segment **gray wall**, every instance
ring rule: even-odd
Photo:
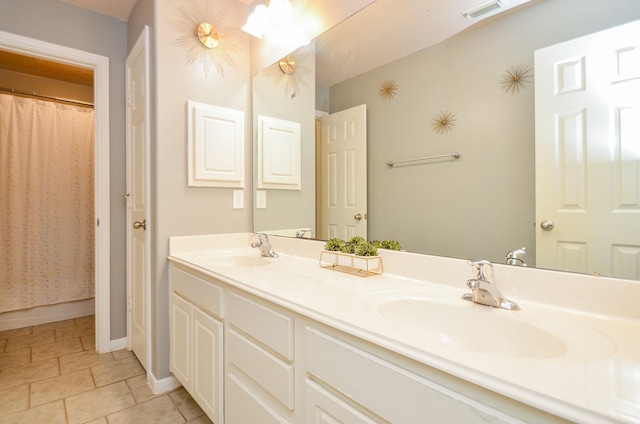
[[[124,22],[55,0],[0,0],[0,30],[11,33],[104,56],[109,57],[110,145],[110,176],[111,262],[110,266],[111,280],[111,340],[119,339],[126,336],[126,275],[125,238],[125,207],[122,196],[125,190],[125,83],[124,64],[127,52],[126,47],[127,26]]]
[[[233,54],[234,66],[225,66],[224,77],[212,68],[207,76],[200,61],[187,64],[187,47],[177,45],[176,40],[183,34],[176,26],[177,11],[175,2],[154,1],[152,29],[154,63],[152,70],[153,127],[151,160],[152,164],[152,229],[154,236],[151,247],[153,256],[151,283],[153,373],[158,379],[169,376],[169,297],[167,256],[170,236],[250,231],[251,227],[251,177],[250,114],[245,115],[246,150],[245,171],[245,209],[233,209],[232,189],[221,188],[189,187],[187,183],[187,100],[248,112],[250,99],[249,54],[249,35],[237,30],[233,36],[240,50]],[[235,0],[220,0],[215,3],[216,10],[226,10],[225,27],[238,28],[244,24],[248,11],[247,6]],[[148,20],[149,7],[143,3],[146,18],[132,21],[132,25],[140,20]]]
[[[368,109],[369,239],[398,239],[405,249],[412,251],[474,259],[482,258],[502,262],[506,251],[526,245],[530,264],[535,264],[534,153],[534,100],[533,79],[521,92],[512,94],[504,91],[500,84],[502,76],[510,66],[521,64],[533,69],[533,50],[640,18],[640,10],[637,0],[548,0],[477,26],[436,45],[332,87],[330,93],[330,110],[334,112],[366,102]],[[390,168],[385,165],[386,161],[450,153],[455,151],[461,152],[461,159]],[[452,110],[457,118],[452,132],[441,136],[432,130],[432,120],[438,112]],[[378,94],[380,84],[387,79],[395,79],[400,89],[393,100],[382,100]]]

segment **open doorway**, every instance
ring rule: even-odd
[[[108,58],[85,52],[0,31],[0,49],[11,55],[26,56],[35,60],[46,60],[61,67],[72,66],[91,73],[93,81],[93,97],[95,116],[93,133],[94,145],[94,216],[91,222],[95,227],[94,261],[95,265],[95,317],[96,351],[101,352],[110,351],[110,295],[109,233],[110,229],[109,210],[109,95]]]

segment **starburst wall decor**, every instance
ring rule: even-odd
[[[379,94],[383,100],[389,100],[393,99],[396,94],[398,90],[398,84],[393,80],[388,80],[383,82],[379,89]]]
[[[304,77],[312,71],[307,64],[308,58],[307,53],[298,52],[293,54],[289,55],[277,62],[262,71],[262,76],[272,79],[275,89],[282,88],[285,96],[293,98],[300,96],[301,86],[307,87],[308,85]]]
[[[519,65],[511,66],[503,75],[501,81],[501,86],[505,91],[513,93],[518,92],[525,87],[525,86],[529,81],[531,77],[530,72],[532,71],[526,65]]]
[[[212,68],[216,69],[220,75],[224,76],[224,65],[235,65],[232,55],[240,50],[238,44],[234,41],[233,36],[236,30],[225,25],[226,10],[216,10],[210,0],[201,1],[197,0],[192,0],[187,2],[181,2],[177,8],[179,19],[173,23],[181,34],[176,41],[177,46],[187,47],[187,64],[201,61],[206,77]]]
[[[452,111],[441,111],[434,116],[432,123],[433,130],[437,133],[441,135],[446,134],[452,131],[454,126],[457,119],[455,115]]]

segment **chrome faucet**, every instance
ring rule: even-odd
[[[507,253],[505,260],[507,265],[521,266],[526,267],[527,265],[525,261],[526,251],[526,247],[520,247],[522,248],[512,250]]]
[[[301,229],[297,231],[295,237],[298,238],[304,238],[306,233],[310,232],[310,230],[308,229]]]
[[[521,308],[514,302],[509,300],[500,293],[496,287],[493,280],[493,265],[488,261],[484,260],[470,262],[474,276],[474,278],[467,281],[467,285],[473,292],[462,295],[462,299],[489,306],[510,310],[518,310]]]
[[[268,238],[267,234],[259,233],[258,236],[258,241],[251,244],[251,248],[257,248],[261,251],[261,256],[266,257],[278,258],[279,256],[273,249]]]

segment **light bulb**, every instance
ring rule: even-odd
[[[244,31],[257,38],[262,38],[263,34],[267,33],[270,29],[271,25],[269,21],[270,19],[270,13],[268,9],[265,5],[262,4],[257,6],[248,18],[246,23],[241,29]]]
[[[273,23],[278,24],[282,24],[286,22],[291,16],[293,11],[293,6],[289,0],[270,0],[268,8],[269,14],[269,18]]]

